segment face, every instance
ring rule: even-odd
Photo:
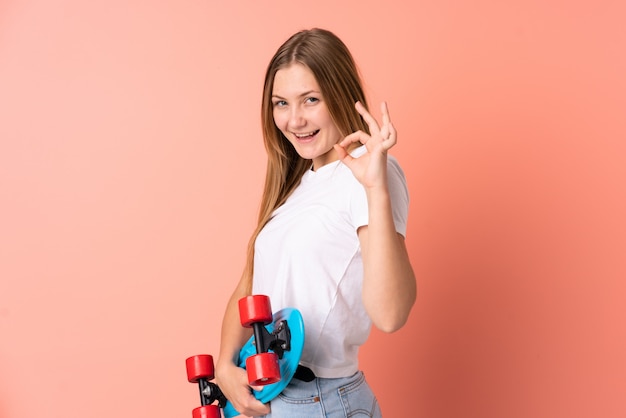
[[[311,70],[302,64],[295,63],[278,71],[275,76],[272,93],[272,103],[274,123],[283,134],[290,142],[301,157],[313,160],[313,169],[315,170],[324,165],[337,160],[338,156],[333,147],[342,137],[340,133],[332,119],[317,82]]]

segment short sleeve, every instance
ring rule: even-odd
[[[396,231],[405,237],[407,229],[409,202],[409,194],[406,179],[403,171],[397,160],[393,156],[388,156],[388,185],[392,203],[392,210]]]

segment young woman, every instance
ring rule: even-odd
[[[408,210],[408,195],[404,175],[396,160],[386,153],[398,140],[385,103],[381,105],[381,124],[369,113],[358,72],[351,54],[342,41],[328,30],[312,29],[296,33],[279,48],[267,68],[262,103],[263,136],[268,156],[266,179],[257,227],[250,240],[246,268],[227,306],[223,322],[220,355],[216,365],[216,381],[237,410],[246,415],[280,417],[347,417],[359,412],[367,416],[380,417],[380,408],[358,367],[358,347],[366,341],[372,323],[384,332],[394,332],[404,325],[416,298],[416,282],[404,242]],[[238,351],[252,333],[239,325],[238,299],[251,294],[267,294],[274,310],[293,306],[303,313],[306,335],[299,376],[269,405],[263,405],[252,396],[245,371],[237,366]]]

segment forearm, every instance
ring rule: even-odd
[[[369,218],[368,226],[359,230],[364,268],[363,297],[364,304],[375,326],[386,332],[392,332],[402,327],[406,321],[416,298],[416,281],[403,238],[395,229],[389,193],[386,187],[367,189]]]

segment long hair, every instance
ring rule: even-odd
[[[327,30],[315,28],[301,31],[291,36],[277,51],[267,67],[264,85],[261,110],[263,138],[268,157],[265,184],[260,206],[257,226],[249,242],[244,273],[249,279],[249,292],[252,284],[254,249],[254,244],[260,231],[270,219],[274,210],[284,203],[287,198],[299,184],[303,175],[311,166],[311,161],[302,158],[273,122],[272,94],[275,76],[278,71],[296,63],[306,66],[313,73],[330,114],[342,137],[358,130],[370,133],[368,127],[353,106],[358,100],[367,108],[366,99],[356,64],[346,45],[335,35]]]

